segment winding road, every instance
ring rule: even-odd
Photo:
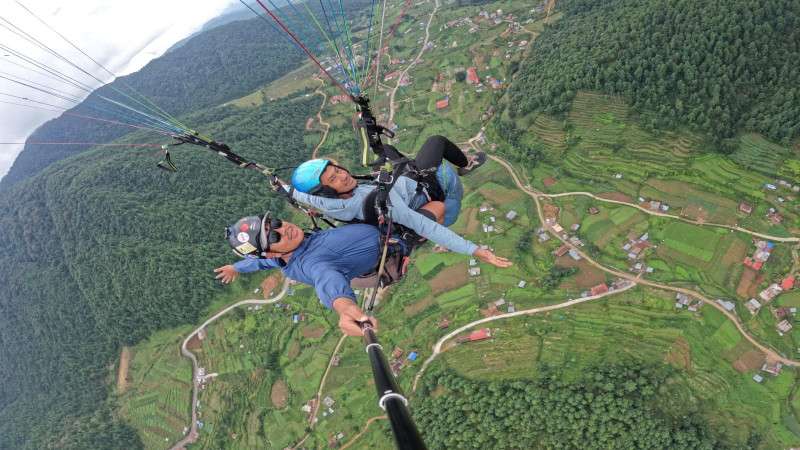
[[[633,203],[609,199],[595,195],[589,192],[578,191],[574,192],[567,192],[551,194],[536,192],[536,196],[554,198],[572,196],[586,196],[602,202],[623,205],[635,208],[651,215],[675,219],[698,226],[707,226],[724,228],[745,233],[765,239],[774,241],[787,243],[789,242],[800,243],[800,238],[796,237],[779,237],[752,231],[741,227],[722,224],[705,222],[693,220],[680,216],[652,210]],[[528,188],[520,187],[520,189],[526,190]]]

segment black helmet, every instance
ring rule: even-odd
[[[258,258],[270,250],[270,244],[280,241],[281,236],[275,230],[283,226],[282,220],[270,217],[272,213],[268,212],[262,216],[249,216],[241,219],[232,226],[226,228],[226,238],[236,254],[242,257]]]
[[[260,236],[264,217],[254,216],[245,217],[239,220],[233,225],[226,228],[226,238],[236,254],[242,257],[259,257],[263,249]]]

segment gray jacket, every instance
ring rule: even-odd
[[[452,251],[463,254],[472,255],[478,246],[445,227],[414,211],[427,202],[426,196],[417,194],[417,182],[405,176],[400,176],[389,193],[389,213],[393,221],[403,225],[413,230],[421,236]],[[353,196],[347,199],[329,198],[306,194],[293,190],[293,198],[299,202],[314,208],[328,216],[341,221],[364,220],[363,209],[363,204],[366,198],[377,186],[371,185],[359,185],[353,192]]]

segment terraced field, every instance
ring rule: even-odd
[[[162,332],[153,336],[146,342],[137,346],[131,360],[129,372],[131,388],[120,399],[121,408],[120,413],[139,433],[147,449],[164,449],[183,436],[183,430],[190,422],[191,380],[192,376],[190,363],[179,354],[180,336],[174,333]]]

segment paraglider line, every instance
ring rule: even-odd
[[[337,80],[328,73],[312,53],[307,49],[303,43],[299,41],[295,35],[266,7],[261,0],[257,0],[258,3],[283,30],[285,32],[295,40],[302,49],[317,66],[332,80],[334,84],[340,88],[343,92],[349,96],[350,94]]]

